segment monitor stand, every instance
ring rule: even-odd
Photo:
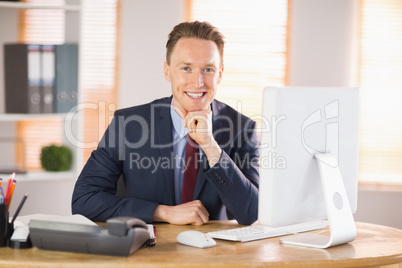
[[[316,154],[315,156],[318,162],[324,195],[330,231],[330,235],[304,233],[282,238],[280,241],[285,244],[289,244],[303,246],[318,248],[326,248],[346,243],[354,240],[357,234],[354,220],[345,189],[339,168],[337,159],[332,155],[328,153],[323,154]]]

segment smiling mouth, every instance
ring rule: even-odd
[[[203,97],[206,93],[207,92],[195,93],[186,92],[186,94],[190,97],[194,99],[197,99]]]

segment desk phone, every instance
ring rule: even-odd
[[[106,220],[107,227],[95,225],[90,225],[70,223],[55,222],[39,220],[31,220],[29,224],[30,238],[33,245],[40,249],[84,253],[110,255],[117,256],[129,256],[146,243],[150,237],[147,224],[140,219],[128,217],[119,217]]]

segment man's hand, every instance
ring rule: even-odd
[[[153,221],[158,222],[167,222],[173,224],[183,225],[187,224],[198,225],[202,225],[208,222],[209,218],[209,213],[203,205],[198,199],[193,201],[175,206],[158,205],[154,213],[153,217]]]
[[[184,120],[185,124],[185,127],[187,127],[189,134],[193,140],[195,140],[200,146],[205,147],[210,145],[211,141],[215,141],[212,132],[212,111],[207,109],[205,110],[197,111],[188,113]]]
[[[208,159],[209,165],[212,167],[218,162],[221,155],[222,150],[214,139],[212,129],[212,111],[208,109],[199,111],[189,112],[184,120],[185,122],[185,127],[187,127],[190,137],[199,144],[205,153]]]

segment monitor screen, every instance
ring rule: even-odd
[[[281,226],[323,219],[327,218],[326,208],[317,160],[314,155],[318,153],[330,153],[336,158],[352,212],[357,210],[358,152],[359,128],[359,97],[358,90],[354,88],[298,87],[285,87],[281,88],[265,88],[263,95],[263,104],[260,169],[259,204],[259,224],[270,226]]]

